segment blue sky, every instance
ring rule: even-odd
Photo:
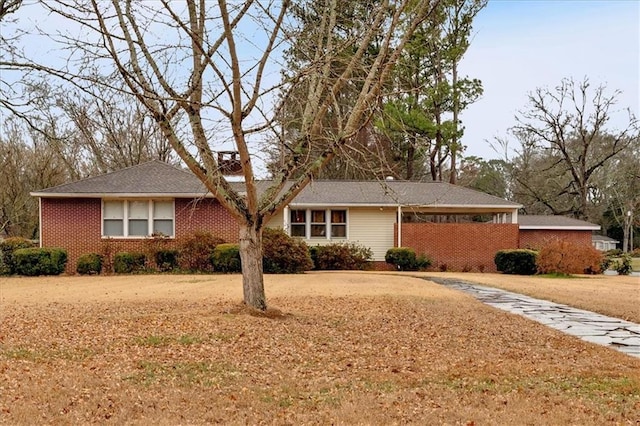
[[[500,157],[487,144],[497,136],[505,136],[509,127],[515,124],[514,114],[527,106],[527,93],[539,87],[555,88],[565,76],[580,80],[587,76],[594,85],[605,83],[610,91],[617,89],[623,92],[619,97],[618,108],[629,108],[638,116],[640,100],[640,2],[636,0],[530,0],[490,0],[488,5],[474,21],[474,38],[461,66],[461,74],[482,80],[485,92],[482,98],[466,110],[461,117],[466,130],[462,143],[468,146],[466,154],[490,158]],[[611,121],[611,128],[622,127],[624,114],[618,114],[618,118]]]

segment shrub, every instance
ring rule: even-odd
[[[616,271],[617,271],[619,275],[629,275],[632,271],[631,257],[629,254],[625,254],[623,255],[622,255],[617,263],[616,267]]]
[[[114,273],[126,273],[139,272],[145,270],[146,256],[144,253],[134,252],[120,252],[115,254],[114,261]]]
[[[640,258],[640,248],[635,248],[631,253],[631,257],[636,258]]]
[[[238,244],[224,243],[226,244],[218,244],[213,251],[210,257],[210,261],[213,266],[214,271],[226,273],[232,273],[241,272],[241,263]]]
[[[494,262],[498,271],[506,274],[527,275],[534,275],[537,271],[536,258],[537,254],[535,251],[526,249],[513,249],[509,250],[501,250],[497,252],[494,258]]]
[[[13,254],[15,265],[15,273],[27,276],[52,275],[58,275],[64,272],[67,260],[67,253],[63,249],[55,248],[22,248],[14,251]]]
[[[177,269],[179,265],[178,262],[179,253],[178,250],[172,249],[158,249],[154,254],[154,261],[158,269],[163,272],[168,272]]]
[[[431,265],[431,261],[424,256],[416,256],[414,249],[407,247],[399,247],[395,248],[391,248],[385,253],[385,262],[391,264],[401,271],[416,271],[425,269]]]
[[[89,253],[80,256],[77,261],[76,272],[82,275],[93,274],[99,274],[102,270],[102,263],[103,259],[102,256],[96,253]]]
[[[313,265],[307,245],[303,241],[291,237],[282,230],[278,229],[265,228],[263,231],[263,238],[262,242],[263,250],[263,269],[265,273],[300,273],[311,269]]]
[[[197,232],[181,241],[178,248],[179,252],[178,258],[180,267],[185,270],[203,272],[211,270],[211,256],[217,245],[224,243],[224,240],[207,232]]]
[[[371,249],[365,247],[351,242],[345,242],[343,243],[336,243],[320,246],[316,246],[310,253],[314,261],[315,269],[322,270],[362,270],[367,268],[372,257],[372,253]]]
[[[539,273],[548,274],[561,274],[565,275],[586,273],[591,274],[602,273],[603,256],[600,252],[590,245],[580,245],[561,240],[553,240],[542,247],[538,254],[536,262]]]
[[[604,254],[605,256],[610,257],[617,257],[619,256],[624,252],[620,249],[611,249],[604,252]]]
[[[16,274],[14,258],[14,252],[19,249],[30,248],[34,247],[34,244],[29,240],[19,237],[12,237],[0,241],[0,275],[9,275]]]

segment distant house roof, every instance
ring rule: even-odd
[[[369,181],[319,180],[310,183],[293,201],[290,205],[295,207],[312,206],[388,206],[476,207],[516,209],[522,205],[481,192],[443,182]],[[160,161],[152,161],[146,163],[98,176],[34,192],[30,195],[48,198],[71,198],[84,197],[91,198],[114,197],[155,197],[159,196],[182,197],[212,196],[199,179],[189,171],[182,170]],[[258,188],[263,190],[268,187],[270,181],[259,181]],[[244,184],[240,182],[231,182],[237,191],[242,191]]]
[[[615,243],[619,243],[619,241],[614,239],[610,237],[601,235],[593,234],[592,237],[592,242],[602,242]]]
[[[518,218],[519,228],[522,230],[592,230],[590,231],[600,230],[600,226],[592,223],[568,217],[551,215],[547,216],[543,215],[519,215]]]

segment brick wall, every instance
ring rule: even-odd
[[[549,241],[551,240],[558,239],[569,241],[575,244],[592,246],[592,231],[573,231],[551,230],[520,230],[520,238],[519,244],[520,248],[524,248],[539,249]]]
[[[518,248],[518,224],[490,224],[420,223],[402,223],[402,246],[413,248],[419,254],[426,254],[433,262],[433,268],[437,269],[446,264],[447,270],[461,271],[466,270],[495,272],[494,256],[497,250]],[[393,232],[397,240],[397,223]]]
[[[75,273],[77,259],[80,255],[92,252],[102,253],[106,251],[113,253],[121,251],[144,251],[149,243],[149,239],[121,238],[102,239],[101,234],[101,199],[49,199],[43,198],[41,202],[42,231],[41,236],[42,247],[63,247],[68,253],[67,273]],[[207,199],[195,201],[191,199],[175,199],[175,238],[161,242],[168,248],[175,247],[179,240],[197,231],[207,231],[229,242],[237,242],[239,231],[237,221],[215,200]]]

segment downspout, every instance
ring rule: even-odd
[[[39,247],[41,248],[43,247],[42,234],[42,197],[38,197],[39,201]]]
[[[402,236],[401,238],[402,230],[402,214],[401,205],[398,205],[397,210],[397,247],[402,247]]]

